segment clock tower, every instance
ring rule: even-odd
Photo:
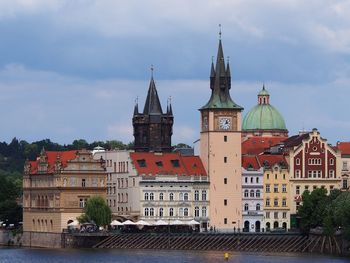
[[[216,65],[212,62],[211,69],[210,82],[211,96],[208,102],[200,109],[201,117],[200,156],[206,170],[209,176],[210,184],[210,190],[209,194],[210,202],[210,225],[218,229],[232,230],[235,228],[241,228],[242,219],[241,188],[241,112],[243,108],[235,103],[231,98],[230,94],[231,84],[231,79],[229,63],[225,64],[221,39],[220,37],[217,56]]]

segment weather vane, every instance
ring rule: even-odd
[[[221,24],[219,24],[219,38],[221,41],[222,32],[221,28]]]
[[[150,67],[151,71],[151,75],[153,78],[153,75],[154,67],[152,63],[151,65],[151,69]]]

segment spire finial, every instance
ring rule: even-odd
[[[150,68],[151,72],[151,76],[153,79],[154,66],[152,63]]]
[[[227,57],[227,63],[229,63],[229,61],[230,57],[228,55]]]
[[[139,104],[138,103],[138,95],[135,99],[135,105]]]
[[[219,25],[219,40],[221,40],[222,32],[222,28],[220,23]]]
[[[212,60],[212,64],[214,61],[214,56],[212,56],[212,59],[211,57]]]

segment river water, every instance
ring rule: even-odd
[[[306,254],[280,254],[258,253],[243,253],[235,252],[229,254],[229,259],[225,261],[223,252],[211,251],[182,251],[130,250],[110,249],[106,250],[98,249],[42,249],[12,248],[0,247],[0,262],[3,263],[17,262],[22,263],[29,263],[33,262],[38,263],[72,263],[106,262],[121,263],[138,263],[142,262],[151,263],[206,263],[217,263],[221,262],[244,263],[304,263],[309,262],[326,263],[337,263],[350,262],[350,259],[345,258]]]

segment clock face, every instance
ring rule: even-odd
[[[219,128],[225,130],[227,130],[231,128],[231,119],[227,117],[223,117],[219,118]]]

